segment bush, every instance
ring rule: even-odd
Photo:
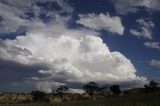
[[[110,89],[112,93],[119,95],[121,92],[119,85],[113,85],[109,87],[111,88]]]
[[[45,93],[41,91],[32,91],[31,93],[33,101],[36,102],[48,101],[48,100]]]

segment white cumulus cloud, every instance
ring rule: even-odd
[[[110,14],[109,13],[105,14],[102,13],[98,15],[93,13],[94,14],[79,15],[80,19],[76,21],[79,24],[81,24],[85,26],[86,27],[91,28],[97,30],[106,30],[111,32],[114,33],[121,35],[123,35],[124,31],[125,28],[123,27],[122,22],[120,17],[116,16],[110,16]]]

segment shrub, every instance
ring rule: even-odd
[[[48,101],[47,97],[46,99],[46,94],[44,92],[40,91],[32,91],[31,93],[33,101],[35,102]]]

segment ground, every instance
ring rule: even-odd
[[[155,93],[142,94],[136,95],[128,95],[117,97],[110,97],[106,98],[103,100],[89,100],[73,101],[66,101],[58,103],[47,103],[49,102],[43,103],[32,103],[16,104],[1,104],[0,106],[160,106],[160,93],[155,92]]]

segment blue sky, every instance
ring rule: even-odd
[[[120,84],[121,86],[129,88],[134,87],[141,87],[149,80],[154,80],[159,81],[160,73],[160,38],[159,34],[160,28],[160,13],[159,0],[130,0],[126,1],[122,0],[49,0],[40,0],[42,1],[34,0],[23,1],[13,0],[1,0],[0,3],[0,81],[1,86],[0,91],[17,91],[21,92],[30,91],[36,89],[49,92],[61,85],[65,84],[74,89],[80,89],[82,85],[90,81],[94,81],[100,84],[113,83]]]

